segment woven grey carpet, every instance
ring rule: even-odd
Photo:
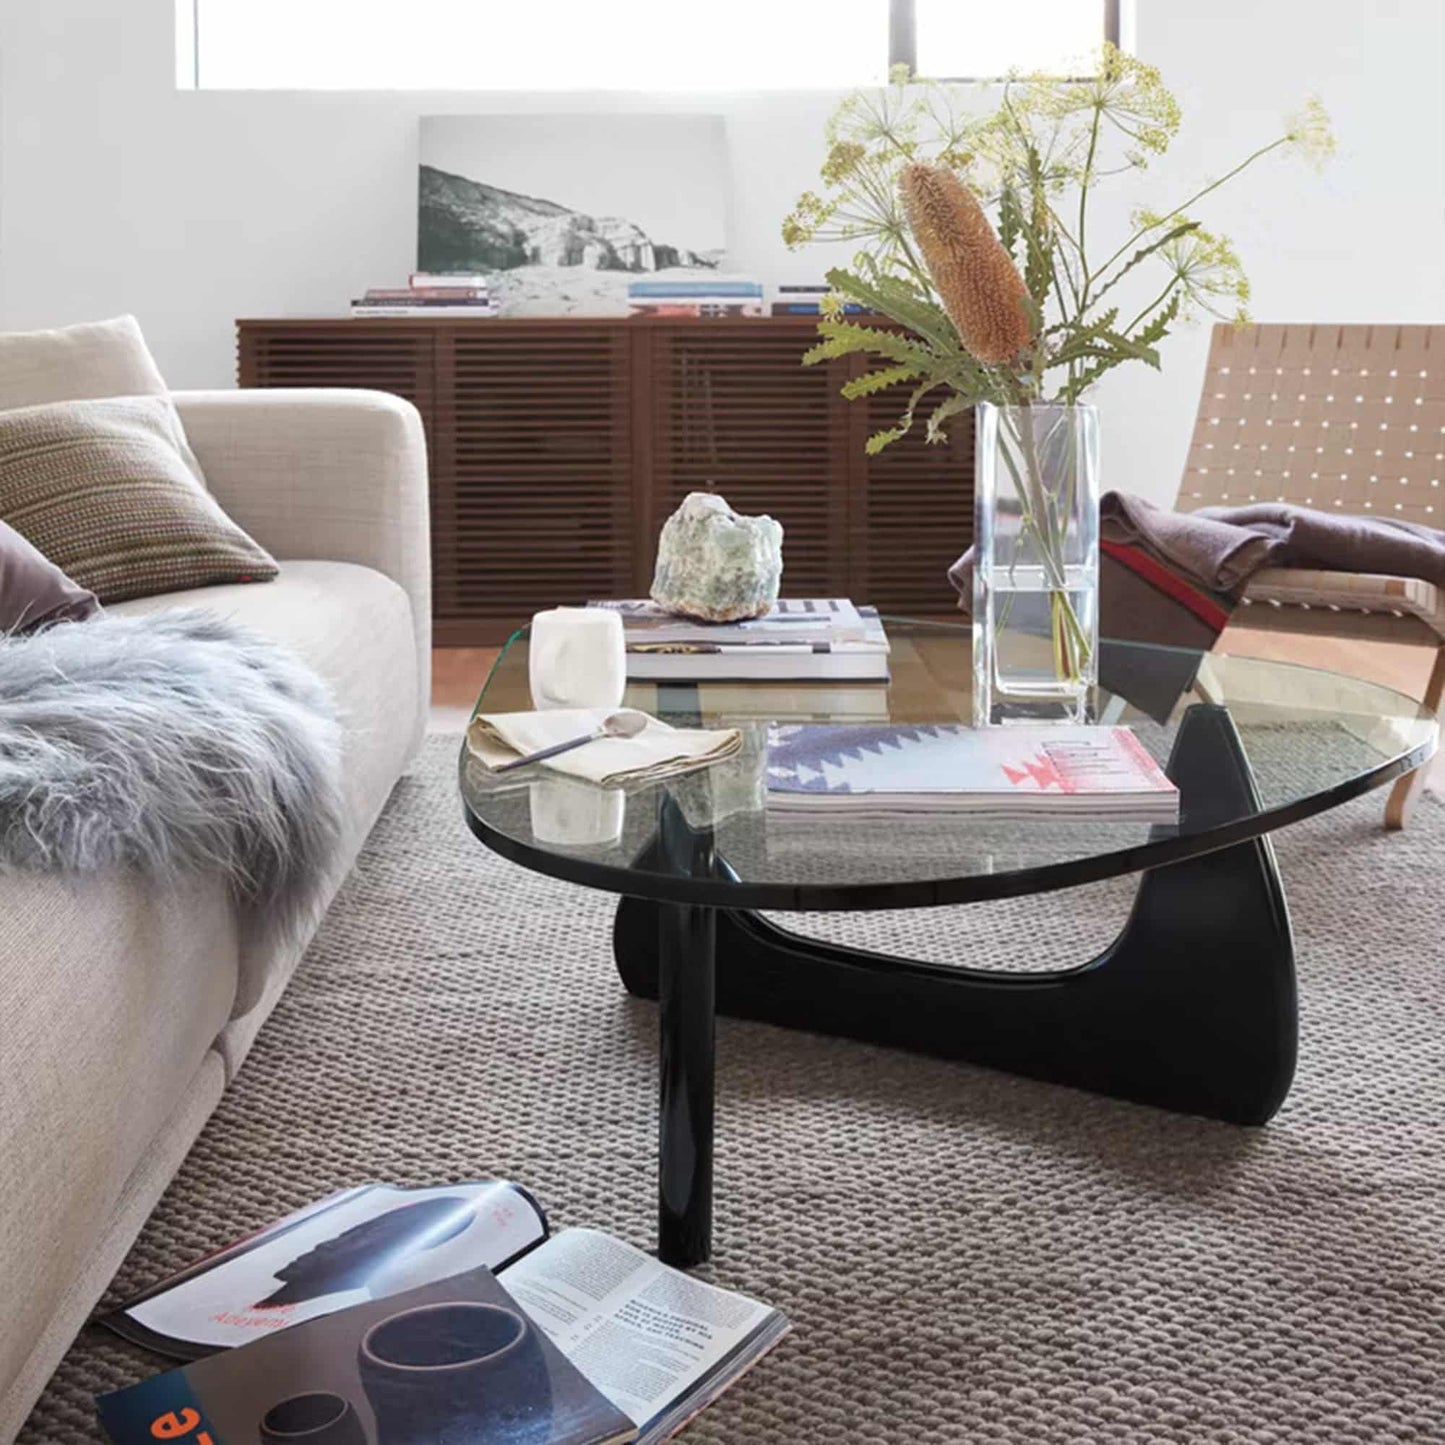
[[[1276,839],[1297,931],[1304,1021],[1296,1090],[1270,1127],[1250,1132],[911,1056],[728,1021],[721,1022],[715,1279],[783,1306],[796,1332],[689,1431],[693,1440],[821,1445],[858,1438],[925,1442],[1373,1442],[1439,1439],[1445,1391],[1445,806],[1426,797],[1410,833],[1385,836],[1379,793]],[[610,898],[534,876],[489,854],[464,831],[453,789],[455,740],[432,739],[421,777],[403,784],[277,1013],[120,1273],[117,1297],[337,1186],[373,1179],[426,1183],[501,1173],[532,1185],[560,1224],[593,1223],[650,1248],[654,1237],[655,1011],[624,996],[610,966]],[[961,936],[1001,966],[1073,961],[1114,934],[1132,891],[1123,881],[1046,898],[923,913],[800,920],[808,930],[944,958]],[[21,1439],[60,1442],[98,1439],[90,1395],[151,1374],[157,1362],[92,1328],[72,1349]]]

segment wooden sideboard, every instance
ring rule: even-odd
[[[947,445],[927,446],[921,430],[870,459],[864,452],[866,436],[896,420],[905,391],[895,388],[864,401],[845,402],[838,387],[863,369],[858,357],[804,369],[798,360],[815,335],[808,318],[670,319],[326,319],[239,320],[239,383],[244,387],[346,386],[380,389],[413,401],[422,414],[429,444],[436,639],[442,645],[493,644],[537,609],[596,598],[647,595],[660,524],[690,490],[716,489],[743,513],[769,512],[784,525],[784,589],[789,595],[848,596],[906,616],[955,616],[946,569],[971,539],[973,520],[973,435],[968,417],[959,418]]]

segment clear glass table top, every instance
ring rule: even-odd
[[[1221,804],[1206,764],[1181,782],[1181,819],[1170,825],[1049,816],[1006,822],[955,813],[872,819],[819,807],[802,817],[767,808],[764,768],[768,725],[772,722],[969,724],[973,713],[969,626],[884,619],[892,646],[890,683],[629,684],[625,702],[679,727],[738,727],[744,740],[739,754],[699,772],[629,788],[600,788],[536,766],[494,775],[463,747],[458,770],[467,823],[489,847],[535,870],[616,892],[668,901],[773,909],[838,909],[904,907],[1020,895],[1138,871],[1248,840],[1388,783],[1428,758],[1436,748],[1437,722],[1419,703],[1387,687],[1323,670],[1243,657],[1112,642],[1101,644],[1097,721],[1127,725],[1166,770],[1184,721],[1193,714],[1227,715],[1253,779],[1253,796]],[[526,630],[507,643],[482,690],[476,713],[530,710]],[[661,836],[681,828],[700,845],[681,849]]]

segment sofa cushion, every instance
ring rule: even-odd
[[[219,1053],[210,1052],[183,1091],[180,1102],[130,1174],[106,1224],[87,1249],[85,1240],[78,1240],[68,1266],[68,1286],[47,1305],[43,1327],[20,1345],[30,1353],[12,1382],[0,1373],[0,1441],[12,1441],[71,1340],[113,1277],[170,1179],[174,1176],[224,1090],[225,1076]],[[33,1223],[42,1232],[44,1220]],[[77,1426],[84,1433],[88,1420]]]
[[[0,411],[63,401],[135,396],[169,396],[168,388],[133,315],[124,315],[114,319],[40,331],[0,333]],[[197,482],[204,486],[204,476],[177,417],[176,426],[182,456]]]
[[[29,631],[53,622],[84,620],[100,610],[94,594],[76,584],[44,556],[23,536],[0,520],[0,635]]]
[[[190,878],[169,889],[114,873],[87,879],[64,879],[50,874],[0,877],[0,909],[6,922],[0,960],[0,1039],[4,1039],[0,1102],[0,1279],[4,1281],[3,1329],[0,1333],[0,1382],[8,1382],[22,1365],[80,1265],[102,1233],[138,1162],[182,1100],[233,1008],[238,972],[236,922],[222,881]]]
[[[177,607],[198,607],[251,628],[286,645],[312,666],[331,687],[343,726],[344,854],[348,860],[365,836],[407,760],[417,725],[417,662],[410,601],[399,585],[372,569],[348,563],[320,561],[281,562],[277,580],[263,587],[221,586],[128,601],[110,610],[128,615]],[[247,1012],[277,969],[289,969],[294,960],[243,958],[237,1012]]]
[[[250,957],[240,949],[234,915],[220,880],[191,880],[173,894],[118,877],[83,880],[0,876],[0,911],[7,923],[0,955],[0,1038],[5,1041],[0,1100],[0,1278],[5,1284],[4,1330],[0,1332],[0,1383],[19,1372],[114,1213],[154,1139],[179,1108],[214,1044],[233,1074],[263,1015],[253,1006],[263,996],[273,1001],[297,957]],[[401,587],[373,570],[348,563],[285,562],[276,581],[266,587],[220,586],[124,602],[113,610],[134,614],[190,605],[223,615],[291,647],[331,684],[344,721],[347,835],[337,861],[337,883],[407,760],[416,724],[416,654],[410,602]]]
[[[40,331],[0,334],[0,408],[5,410],[60,401],[120,396],[167,395],[167,387],[133,316],[125,315],[111,320]]]
[[[224,582],[269,580],[277,569],[272,557],[234,524],[196,480],[185,460],[179,418],[167,397],[131,397],[56,403],[0,412],[0,515],[57,566],[105,603]]]

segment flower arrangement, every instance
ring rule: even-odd
[[[805,192],[783,224],[783,239],[791,249],[822,239],[854,243],[853,264],[826,273],[833,294],[817,327],[822,339],[803,359],[809,364],[861,352],[889,363],[849,382],[844,394],[863,397],[905,380],[914,386],[898,425],[870,438],[869,452],[877,452],[908,432],[925,397],[945,391],[926,416],[929,440],[942,439],[948,419],[975,404],[1075,403],[1111,368],[1135,360],[1159,368],[1158,346],[1176,324],[1203,311],[1245,322],[1249,285],[1234,247],[1190,215],[1194,207],[1263,157],[1288,146],[1323,160],[1335,145],[1322,107],[1313,99],[1272,139],[1170,209],[1133,211],[1129,230],[1101,261],[1090,255],[1089,203],[1096,186],[1143,169],[1167,151],[1180,125],[1180,110],[1156,68],[1105,44],[1093,76],[1078,81],[1040,75],[1009,79],[996,111],[975,117],[958,108],[962,87],[915,81],[899,66],[887,90],[848,96],[829,122],[821,191]],[[1122,299],[1147,266],[1163,269],[1162,283],[1125,320]],[[839,315],[848,301],[885,315],[905,329],[903,335]]]
[[[1199,203],[1270,153],[1290,147],[1320,161],[1334,150],[1328,120],[1316,100],[1232,168],[1167,209],[1134,209],[1122,236],[1110,237],[1099,260],[1090,231],[1090,201],[1098,185],[1141,172],[1167,151],[1180,126],[1180,108],[1155,68],[1106,44],[1090,77],[1074,80],[1043,76],[1011,77],[995,110],[978,116],[960,109],[964,88],[913,80],[902,66],[882,92],[855,92],[829,121],[821,190],[805,192],[782,227],[789,248],[835,239],[856,247],[851,266],[830,269],[818,343],[803,355],[808,365],[858,353],[882,363],[843,384],[850,400],[908,384],[907,400],[897,422],[868,438],[873,455],[909,432],[923,407],[928,441],[943,441],[950,419],[982,402],[1001,407],[1009,444],[998,446],[1022,510],[1013,559],[1025,551],[1046,579],[1056,675],[1075,682],[1086,675],[1093,643],[1071,600],[1064,551],[1074,488],[1068,429],[1054,428],[1055,456],[1042,455],[1030,408],[1076,406],[1103,374],[1129,361],[1160,368],[1159,345],[1177,324],[1204,312],[1245,322],[1249,284],[1233,246],[1191,214]],[[843,314],[847,302],[887,317],[900,329],[881,327]]]

